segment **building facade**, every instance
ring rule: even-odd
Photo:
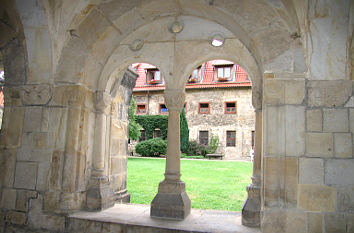
[[[218,137],[219,141],[219,145],[216,153],[222,154],[224,159],[249,159],[251,154],[251,150],[254,144],[254,132],[255,122],[254,110],[252,106],[252,86],[246,72],[239,66],[229,61],[223,60],[211,60],[203,64],[195,69],[188,79],[186,87],[186,96],[184,107],[189,128],[189,141],[194,140],[202,144],[209,145],[211,137]],[[155,66],[144,63],[133,64],[133,67],[139,75],[133,93],[137,106],[137,114],[144,115],[168,114],[168,110],[164,101],[163,91],[165,87],[163,77]]]

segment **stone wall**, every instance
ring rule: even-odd
[[[216,152],[224,154],[224,159],[232,159],[249,158],[252,144],[252,133],[255,129],[254,122],[254,110],[252,106],[251,88],[232,88],[192,89],[186,89],[186,114],[189,130],[189,139],[199,141],[199,131],[209,131],[209,140],[212,135],[219,137],[219,146]],[[140,92],[133,94],[137,104],[146,104],[147,114],[159,114],[159,105],[164,103],[163,92],[150,92],[147,97],[147,93]],[[226,147],[226,131],[236,131],[236,147]],[[225,102],[233,102],[234,100],[237,104],[237,114],[225,114]],[[210,114],[198,114],[199,102],[206,102],[210,103]]]
[[[262,228],[263,232],[292,232],[293,228],[300,232],[322,232],[322,228],[327,232],[352,232],[346,229],[353,229],[354,215],[354,182],[353,137],[354,113],[352,81],[308,81],[304,79],[291,80],[279,78],[265,79],[264,100],[264,128],[263,191],[263,207]]]

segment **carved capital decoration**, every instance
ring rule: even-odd
[[[97,91],[95,97],[95,104],[96,110],[103,113],[108,111],[110,110],[107,110],[110,105],[112,101],[111,95],[107,93],[102,91]]]
[[[185,99],[185,92],[184,90],[174,89],[166,89],[164,92],[164,96],[166,105],[170,112],[171,111],[176,111],[180,112],[183,107]]]

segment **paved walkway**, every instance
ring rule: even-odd
[[[70,215],[70,218],[80,219],[92,221],[107,222],[114,224],[145,226],[158,229],[166,229],[190,232],[195,232],[236,233],[260,233],[260,230],[256,228],[249,228],[241,225],[241,213],[239,212],[220,211],[210,210],[202,210],[192,209],[191,213],[184,221],[167,220],[152,218],[150,216],[150,205],[124,204],[116,204],[115,206],[106,210],[99,212],[81,212]]]

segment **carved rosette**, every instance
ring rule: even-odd
[[[174,89],[166,89],[164,92],[164,96],[166,105],[170,112],[171,111],[176,111],[180,112],[183,107],[185,99],[185,92],[184,90]]]

